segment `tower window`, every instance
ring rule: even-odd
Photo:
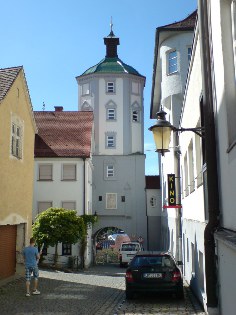
[[[113,177],[114,175],[114,166],[112,165],[108,165],[107,168],[107,177]]]
[[[107,111],[107,120],[115,120],[116,118],[116,110],[113,108],[108,108]]]
[[[168,57],[167,62],[168,63],[167,74],[171,74],[176,73],[178,69],[176,68],[178,68],[177,61],[177,51],[175,50],[170,52],[169,52],[167,56]]]
[[[133,110],[132,113],[132,121],[135,122],[139,122],[139,112],[137,110]]]
[[[188,62],[190,62],[191,58],[192,51],[191,47],[189,47],[187,48],[188,58]]]
[[[114,83],[115,82],[107,82],[107,93],[114,93],[115,92]]]
[[[116,138],[115,140],[115,135],[111,134],[107,134],[106,137],[106,148],[115,148],[116,144],[115,142]]]

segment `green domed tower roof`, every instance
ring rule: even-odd
[[[130,66],[126,64],[120,59],[118,57],[117,51],[117,47],[119,44],[119,38],[114,35],[112,28],[112,23],[111,25],[111,29],[110,34],[106,37],[104,39],[104,43],[106,46],[106,57],[103,59],[97,64],[91,67],[85,71],[82,75],[87,75],[97,73],[124,73],[131,74],[143,77],[137,70]]]

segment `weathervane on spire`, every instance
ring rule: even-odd
[[[112,15],[111,17],[110,28],[111,28],[109,36],[112,37],[114,37],[115,36],[113,32],[113,28]]]
[[[111,23],[110,21],[111,32],[113,32],[112,27],[113,29],[112,17],[111,15]]]

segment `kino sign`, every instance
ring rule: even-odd
[[[175,181],[175,174],[167,174],[168,182],[168,200],[169,206],[175,206],[176,204],[176,198]]]

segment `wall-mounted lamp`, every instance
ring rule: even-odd
[[[155,124],[148,129],[153,132],[154,139],[156,147],[156,152],[158,152],[162,154],[163,157],[165,153],[166,152],[170,152],[169,148],[171,131],[178,132],[191,131],[195,133],[201,137],[203,137],[203,135],[201,132],[205,131],[203,127],[191,128],[181,128],[179,129],[173,126],[170,122],[166,120],[166,115],[167,113],[161,109],[162,110],[157,113],[157,120]]]

